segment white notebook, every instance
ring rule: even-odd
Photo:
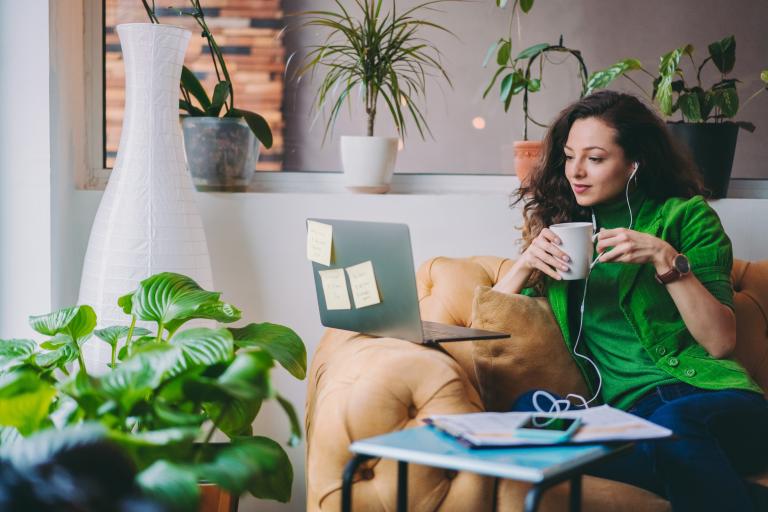
[[[425,422],[457,438],[463,442],[474,447],[517,446],[543,444],[554,444],[550,441],[519,437],[515,435],[515,429],[534,412],[507,412],[505,413],[475,413],[452,415],[434,415],[426,418]],[[568,418],[581,418],[582,424],[578,431],[568,440],[557,444],[569,444],[598,443],[614,441],[629,441],[662,438],[673,435],[672,431],[642,418],[606,405],[589,408],[562,412],[558,416]]]

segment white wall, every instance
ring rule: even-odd
[[[49,312],[51,305],[51,287],[50,136],[49,97],[49,6],[47,0],[30,0],[22,2],[0,1],[0,96],[3,100],[3,113],[0,117],[0,338],[27,335],[32,331],[27,324],[27,315]]]
[[[269,321],[290,326],[305,340],[310,359],[324,328],[320,324],[310,263],[306,260],[304,222],[307,217],[343,218],[407,223],[410,227],[416,265],[437,254],[456,257],[485,254],[513,256],[517,254],[516,240],[519,236],[515,227],[521,224],[520,211],[509,210],[507,193],[494,194],[398,195],[370,196],[339,193],[317,194],[224,194],[202,193],[197,196],[207,232],[216,286],[226,300],[242,308],[245,322]],[[768,199],[727,199],[714,202],[713,206],[722,215],[725,228],[733,240],[736,258],[757,260],[768,258],[768,235],[765,230],[753,231],[754,219],[768,219]],[[72,218],[77,229],[69,247],[68,262],[82,261],[90,225],[100,197],[100,192],[79,191],[74,196]],[[242,512],[261,511],[304,510],[303,446],[288,449],[295,469],[293,500],[290,506],[247,499],[241,505]],[[261,432],[279,441],[287,440],[288,425],[281,411],[274,407],[264,406],[257,425]],[[302,412],[306,396],[306,382],[297,381],[280,369],[275,376],[276,387]],[[74,265],[65,271],[79,276],[80,267]],[[76,290],[71,290],[71,296],[76,298]]]

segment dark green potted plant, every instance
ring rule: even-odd
[[[523,93],[524,132],[523,141],[515,141],[515,171],[521,183],[525,183],[528,176],[540,159],[542,141],[528,141],[528,122],[546,128],[546,124],[536,121],[531,115],[529,109],[529,94],[538,92],[541,88],[544,58],[549,53],[565,53],[575,58],[578,64],[578,69],[582,84],[580,98],[586,93],[588,72],[580,51],[564,46],[562,34],[557,44],[542,43],[531,46],[513,56],[512,49],[512,34],[507,38],[500,38],[490,49],[483,64],[484,68],[495,53],[496,57],[496,70],[483,95],[484,99],[491,91],[500,77],[499,97],[504,106],[504,111],[508,112],[513,96]],[[538,76],[534,77],[532,70],[538,68]]]
[[[31,327],[45,337],[41,344],[29,339],[0,340],[0,449],[7,450],[13,441],[40,431],[99,424],[108,439],[121,446],[139,469],[137,481],[148,494],[168,504],[173,510],[196,510],[200,499],[200,482],[213,483],[236,498],[246,491],[257,497],[289,501],[294,473],[286,453],[276,441],[253,433],[252,424],[264,400],[274,399],[285,410],[290,424],[290,446],[299,442],[302,428],[292,405],[274,389],[269,375],[276,361],[295,377],[303,380],[306,373],[306,351],[302,340],[289,328],[269,323],[251,324],[241,328],[205,327],[181,328],[189,321],[202,319],[224,323],[236,322],[242,315],[237,308],[220,300],[220,293],[203,290],[190,277],[164,272],[143,280],[137,289],[118,300],[129,324],[96,330],[96,316],[91,306],[83,305],[29,318]],[[102,375],[87,369],[80,350],[84,343],[107,343],[112,347],[113,361]],[[210,441],[217,430],[229,439],[224,445],[213,446]],[[152,329],[137,326],[140,321]]]
[[[245,191],[253,176],[260,151],[260,142],[268,149],[272,147],[273,137],[267,121],[259,114],[235,107],[232,81],[222,53],[205,19],[205,14],[199,0],[190,0],[191,9],[180,9],[179,14],[192,17],[201,30],[201,37],[205,38],[210,52],[217,79],[217,83],[210,97],[194,73],[184,65],[182,70],[180,87],[182,96],[179,102],[180,109],[185,113],[182,122],[187,160],[195,184],[199,190],[222,190]],[[141,0],[152,23],[158,23],[153,1],[151,7],[146,0]]]
[[[384,0],[354,0],[355,13],[336,0],[336,11],[318,10],[299,13],[305,20],[301,26],[327,30],[322,43],[312,46],[295,73],[296,79],[322,69],[325,73],[316,95],[315,108],[321,110],[330,105],[323,141],[331,131],[343,105],[359,96],[362,100],[366,115],[366,136],[341,136],[341,155],[346,187],[354,191],[382,193],[388,191],[398,151],[398,138],[374,136],[376,118],[382,101],[391,116],[400,139],[404,139],[406,134],[406,117],[410,117],[422,138],[429,132],[428,124],[419,106],[419,101],[425,97],[427,79],[433,72],[451,83],[441,63],[439,50],[422,35],[422,29],[429,28],[451,33],[431,20],[415,16],[422,11],[431,9],[446,0],[431,0],[397,13],[395,2],[389,11],[382,9]]]
[[[693,58],[694,47],[689,44],[672,50],[661,57],[657,76],[647,71],[638,59],[624,59],[605,69],[595,73],[589,78],[588,91],[606,87],[620,76],[624,76],[641,89],[650,100],[656,103],[661,113],[668,119],[667,125],[673,134],[690,148],[694,159],[702,174],[705,184],[714,198],[726,197],[731,174],[739,127],[752,132],[755,128],[752,123],[731,120],[739,112],[739,99],[737,91],[738,79],[728,77],[734,67],[736,43],[733,35],[712,43],[708,47],[709,55],[697,66]],[[712,62],[719,72],[719,80],[707,88],[702,84],[701,75],[703,69],[708,62]],[[653,78],[653,88],[650,95],[628,74],[633,71],[640,71]],[[688,57],[696,74],[695,84],[687,81],[681,65],[682,57]],[[682,120],[673,121],[669,119],[679,111]]]

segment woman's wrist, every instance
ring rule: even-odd
[[[652,262],[655,268],[657,274],[661,275],[669,271],[672,267],[672,263],[678,252],[675,248],[665,241],[660,240],[660,246],[654,255]]]

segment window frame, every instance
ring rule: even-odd
[[[105,0],[82,0],[84,16],[84,72],[82,77],[86,111],[84,117],[84,126],[72,126],[76,130],[86,134],[86,172],[76,180],[77,189],[104,191],[112,169],[105,168],[105,95],[103,90],[105,81],[104,44]],[[506,174],[450,173],[394,173],[391,193],[406,194],[478,193],[497,194],[502,190],[512,192],[518,188],[520,182],[515,175]],[[342,172],[284,170],[277,172],[256,172],[246,193],[336,193],[344,191]],[[731,178],[728,198],[747,198],[768,199],[768,178]]]

